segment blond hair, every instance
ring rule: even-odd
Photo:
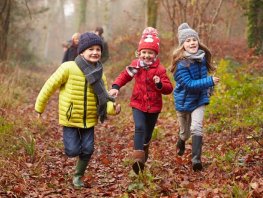
[[[80,33],[78,32],[77,32],[73,34],[71,39],[74,40],[75,38],[79,38],[80,37]]]
[[[185,49],[184,49],[183,45],[181,45],[173,51],[172,55],[172,59],[171,66],[170,65],[169,69],[172,73],[176,72],[177,67],[177,63],[181,60],[185,60],[184,53]],[[202,49],[205,53],[206,62],[206,66],[208,70],[209,73],[214,71],[215,69],[215,68],[212,64],[212,56],[210,51],[207,46],[206,47],[203,43],[199,43],[199,49]],[[189,67],[190,66],[190,62],[187,66]]]

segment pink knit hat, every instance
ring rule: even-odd
[[[142,50],[143,49],[150,49],[155,51],[157,55],[159,52],[159,45],[160,39],[158,37],[158,33],[156,29],[151,27],[146,27],[148,28],[145,28],[142,34],[142,36],[138,46],[138,52]]]

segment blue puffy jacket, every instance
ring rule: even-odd
[[[214,86],[213,80],[211,76],[207,76],[208,71],[206,66],[206,62],[205,57],[200,63],[199,61],[189,62],[189,60],[182,60],[177,63],[177,69],[174,75],[174,79],[176,82],[176,86],[174,90],[174,95],[176,110],[179,111],[186,111],[191,112],[200,106],[209,104],[208,88]]]

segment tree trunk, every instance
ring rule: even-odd
[[[157,0],[147,0],[147,10],[146,25],[152,27],[156,28],[157,20],[158,4],[159,1]]]
[[[7,39],[9,28],[10,21],[11,4],[11,0],[1,0],[0,3],[0,9],[1,13],[0,18],[0,61],[3,61],[7,59]]]
[[[87,1],[85,0],[81,0],[79,6],[79,11],[80,9],[79,14],[79,26],[78,28],[79,32],[85,32],[86,28],[86,11]]]
[[[263,42],[263,16],[262,11],[263,7],[263,3],[262,1],[254,0],[250,0],[249,3],[247,15],[248,17],[248,46],[251,48],[255,48],[257,54],[258,53],[262,53],[263,51],[263,46],[262,48]]]

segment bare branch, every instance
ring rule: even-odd
[[[30,9],[29,9],[27,0],[25,0],[25,4],[27,8],[30,18],[31,20],[32,18],[32,17]]]

